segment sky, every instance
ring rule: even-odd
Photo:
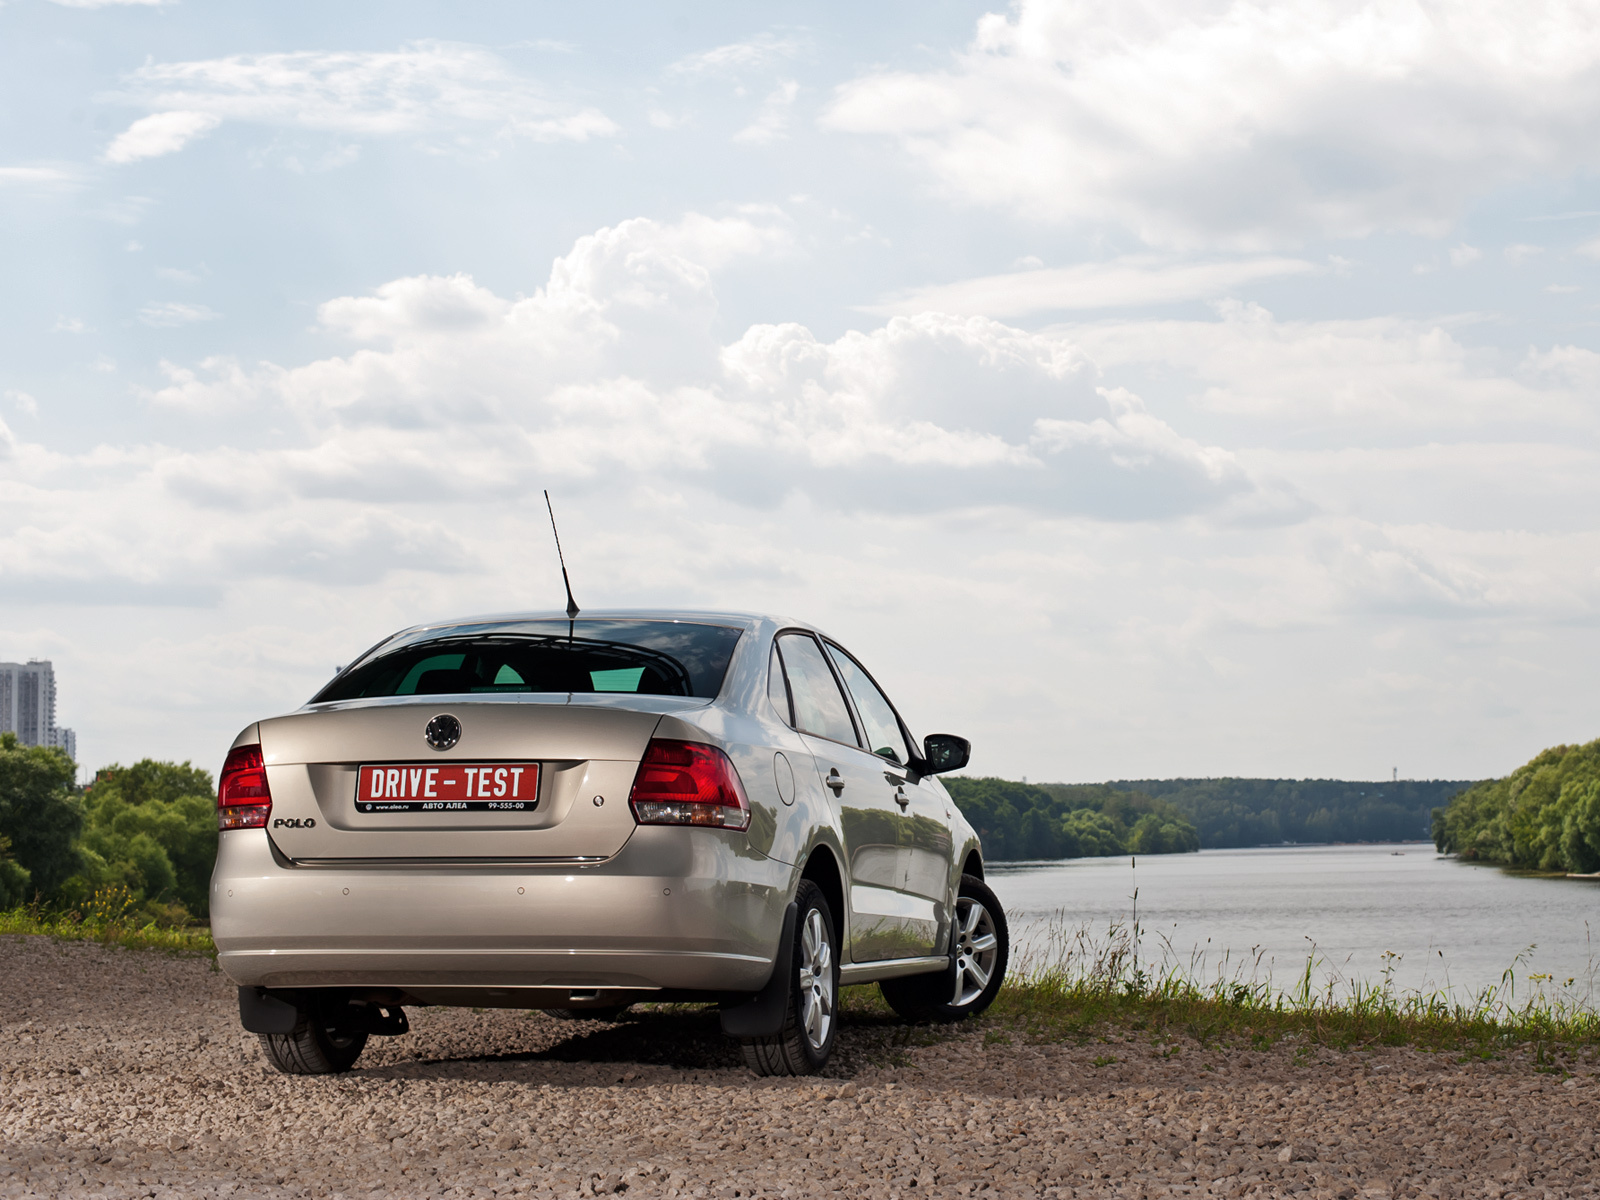
[[[0,659],[51,658],[84,769],[155,756],[215,769],[242,726],[300,705],[361,649],[413,622],[564,604],[541,491],[551,491],[580,605],[765,610],[818,623],[866,662],[917,733],[958,732],[974,741],[971,773],[1068,781],[1212,775],[1470,779],[1504,774],[1546,746],[1600,737],[1600,309],[1600,2],[1024,1],[1000,10],[949,0],[847,4],[252,3],[7,0],[0,8]]]

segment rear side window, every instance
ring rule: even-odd
[[[529,693],[625,693],[716,698],[742,631],[731,627],[671,621],[579,620],[570,627],[567,621],[502,622],[422,632],[402,644],[386,643],[324,688],[311,702],[416,695]]]
[[[846,701],[816,641],[809,636],[801,634],[784,634],[777,639],[794,704],[794,725],[799,730],[852,745],[859,745]]]
[[[873,753],[902,765],[909,762],[910,755],[896,714],[887,699],[859,664],[846,652],[829,643],[827,649],[855,702],[867,741],[867,748]]]

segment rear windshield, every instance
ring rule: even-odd
[[[724,626],[666,621],[606,620],[552,620],[482,624],[421,633],[400,643],[387,642],[325,687],[311,702],[414,695],[530,693],[621,693],[716,698],[741,630]]]

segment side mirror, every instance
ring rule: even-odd
[[[954,735],[934,734],[924,738],[924,761],[928,774],[940,774],[960,769],[969,763],[971,746],[968,740]]]

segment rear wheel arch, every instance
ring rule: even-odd
[[[968,854],[962,868],[962,874],[974,876],[980,880],[984,878],[982,859],[977,849],[973,849]]]
[[[821,890],[829,905],[839,946],[844,946],[845,930],[845,904],[842,877],[837,860],[829,847],[817,845],[808,856],[800,878],[811,881]]]

